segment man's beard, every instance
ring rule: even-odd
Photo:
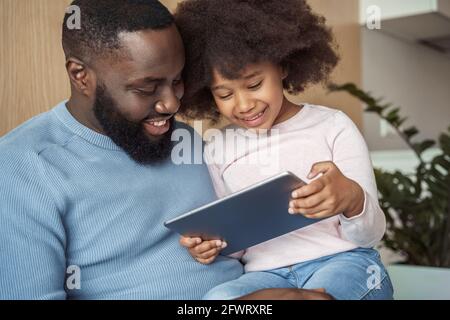
[[[94,113],[97,119],[102,126],[105,134],[112,139],[114,143],[124,150],[133,160],[140,164],[145,165],[153,164],[161,162],[170,156],[172,148],[171,134],[172,134],[174,122],[173,117],[170,120],[170,128],[168,132],[163,135],[156,137],[152,137],[147,134],[142,123],[137,123],[129,121],[118,111],[119,109],[116,103],[108,93],[104,86],[98,85],[96,89],[96,98],[94,106]]]

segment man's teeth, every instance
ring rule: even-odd
[[[261,112],[255,116],[251,118],[246,118],[243,120],[247,121],[251,121],[255,120],[263,115],[263,112]]]
[[[167,121],[166,120],[164,121],[154,122],[150,122],[150,124],[156,127],[161,127],[165,125]]]

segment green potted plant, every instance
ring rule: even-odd
[[[447,132],[441,134],[438,144],[433,140],[413,141],[419,130],[413,126],[405,128],[404,124],[407,118],[400,116],[400,108],[388,103],[383,103],[382,99],[376,99],[353,84],[349,83],[342,85],[331,84],[328,89],[332,92],[344,91],[361,100],[366,106],[364,111],[377,114],[380,118],[389,123],[414,153],[419,163],[412,175],[398,171],[388,172],[375,167],[375,175],[379,192],[379,202],[386,215],[387,225],[387,231],[383,243],[386,247],[402,255],[405,259],[402,265],[395,265],[388,267],[397,293],[395,297],[406,298],[423,298],[427,299],[438,298],[450,299],[450,126]],[[424,160],[423,153],[433,147],[438,148],[438,155],[428,161]]]

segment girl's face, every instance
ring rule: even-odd
[[[285,76],[282,68],[272,63],[259,63],[250,65],[244,69],[241,77],[234,80],[230,80],[223,77],[217,70],[213,70],[213,78],[211,90],[217,106],[221,114],[233,123],[241,127],[252,129],[270,129],[274,124],[278,123],[288,109],[289,101],[284,98],[282,82]]]

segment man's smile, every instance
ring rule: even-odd
[[[154,119],[148,119],[143,122],[145,131],[152,136],[159,136],[165,134],[170,128],[170,120],[173,116],[168,118]]]

